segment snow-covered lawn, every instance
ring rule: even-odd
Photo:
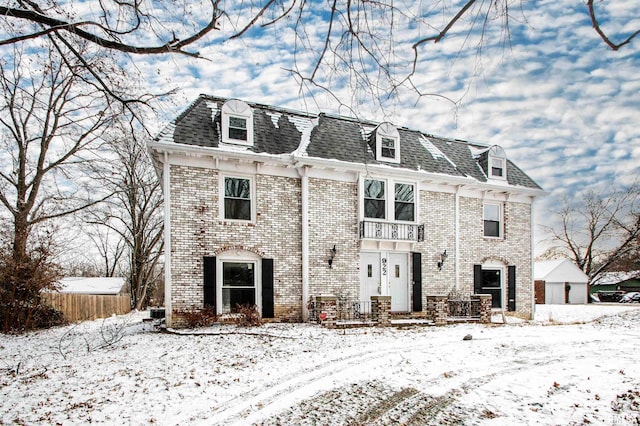
[[[516,424],[637,424],[640,420],[640,375],[637,368],[640,343],[640,305],[588,306],[537,306],[536,321],[489,325],[463,324],[441,327],[372,328],[332,330],[306,324],[274,324],[248,329],[220,326],[197,331],[197,335],[162,334],[141,319],[149,313],[139,313],[18,336],[0,336],[0,424],[205,424],[265,424],[272,425],[325,424],[404,424],[408,425],[463,424],[511,425]],[[121,339],[111,337],[120,335],[119,328],[126,330]]]

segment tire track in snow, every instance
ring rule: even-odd
[[[317,397],[319,390],[338,391],[331,383],[335,383],[338,377],[344,377],[346,371],[374,371],[379,368],[388,369],[394,356],[414,352],[433,355],[435,347],[430,341],[411,346],[395,349],[385,346],[375,351],[352,353],[300,370],[284,381],[266,389],[263,387],[224,402],[210,411],[212,424],[249,424],[262,421],[270,416],[280,413],[305,401]],[[508,359],[494,365],[491,373],[474,376],[478,371],[478,367],[474,366],[443,373],[422,382],[422,384],[445,389],[444,394],[432,395],[420,391],[412,396],[410,391],[400,391],[396,404],[387,408],[382,405],[376,413],[366,414],[371,418],[358,424],[385,424],[396,423],[396,419],[403,418],[403,423],[414,424],[424,424],[426,420],[435,418],[441,410],[455,402],[458,397],[465,393],[482,386],[499,376],[529,369],[535,366],[545,366],[551,363],[560,362],[565,356],[558,357],[556,352],[556,358],[550,359],[546,356],[528,357],[523,364],[513,359]],[[286,407],[280,403],[287,397]],[[570,356],[574,351],[568,350],[566,356]],[[456,377],[462,378],[467,380],[459,381]]]
[[[406,352],[408,348],[392,349],[384,348],[372,351],[353,353],[310,367],[280,383],[267,389],[262,388],[253,392],[239,396],[224,402],[221,406],[214,408],[211,419],[216,424],[229,424],[234,421],[246,424],[253,418],[257,420],[264,417],[264,413],[272,412],[272,405],[278,401],[282,396],[294,393],[298,395],[296,399],[303,400],[305,395],[312,396],[318,392],[319,386],[323,382],[331,382],[338,376],[343,375],[345,371],[353,369],[363,369],[370,370],[388,367],[389,363],[389,357],[401,353]],[[425,348],[433,349],[433,345],[429,343],[422,343],[408,349],[413,351]]]

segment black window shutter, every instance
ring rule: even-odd
[[[422,266],[421,259],[422,257],[420,252],[412,252],[412,274],[413,278],[412,299],[412,307],[414,312],[418,312],[422,311]]]
[[[508,266],[508,284],[507,299],[508,311],[516,311],[516,266]]]
[[[474,265],[474,294],[482,294],[482,266],[478,264]]]
[[[204,292],[204,306],[208,306],[215,307],[216,303],[216,257],[205,256],[203,259],[203,270]]]
[[[274,318],[274,259],[262,259],[262,318]]]

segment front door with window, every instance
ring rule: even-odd
[[[482,288],[481,290],[483,294],[491,294],[492,298],[492,308],[502,308],[502,275],[500,269],[482,269]]]
[[[408,258],[407,254],[401,253],[389,253],[389,294],[391,297],[391,311],[396,312],[409,312],[408,270]]]
[[[371,296],[378,295],[391,296],[391,310],[395,312],[405,312],[409,311],[409,292],[408,269],[408,254],[404,253],[370,252],[363,252],[361,255],[361,289],[360,293],[361,301],[368,302],[371,300]]]
[[[246,305],[251,306],[256,305],[256,283],[255,262],[225,262],[222,263],[222,285],[221,289],[222,297],[222,308],[221,313],[225,313],[234,312],[238,306]]]
[[[381,285],[380,253],[362,253],[361,256],[361,301],[370,301],[371,296],[380,295],[382,290]]]

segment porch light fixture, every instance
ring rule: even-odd
[[[329,267],[331,270],[333,262],[337,251],[335,243],[332,249],[330,249],[330,255],[328,261]]]
[[[448,256],[447,253],[446,249],[440,254],[440,258],[438,262],[437,263],[437,267],[439,271],[441,271],[444,264],[444,262]]]

